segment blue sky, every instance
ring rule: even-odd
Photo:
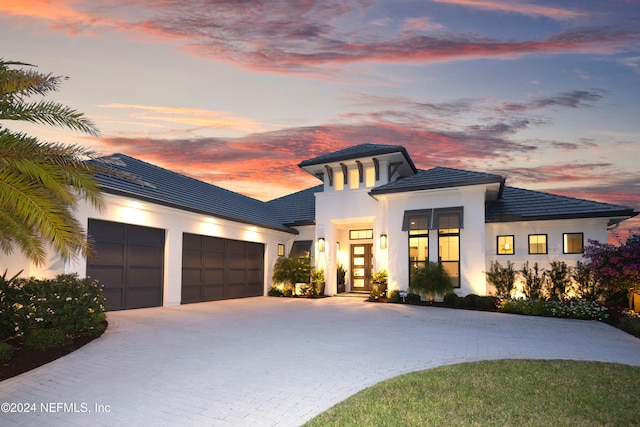
[[[280,1],[194,0],[13,1],[0,0],[0,38],[3,42],[2,58],[36,64],[41,71],[69,77],[54,98],[86,113],[101,130],[100,139],[53,128],[5,124],[14,129],[24,129],[44,140],[83,144],[105,154],[121,152],[265,201],[318,183],[295,166],[302,160],[362,142],[405,145],[417,166],[424,169],[438,165],[503,174],[510,185],[640,208],[640,0],[589,1],[409,0]]]

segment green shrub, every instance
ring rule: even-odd
[[[495,297],[491,296],[480,296],[476,299],[475,304],[476,302],[476,307],[480,309],[491,310],[495,310],[499,299]]]
[[[19,278],[15,276],[7,281],[6,274],[0,277],[0,335],[2,339],[14,336],[21,336],[27,331],[38,329],[56,328],[67,334],[76,334],[82,332],[96,336],[104,330],[105,312],[105,300],[102,292],[102,288],[97,282],[87,278],[79,279],[76,274],[59,275],[53,279]]]
[[[411,292],[410,291],[407,295],[406,300],[407,303],[420,303],[421,301],[421,296],[418,294]]]
[[[75,334],[82,332],[93,334],[98,334],[104,330],[105,310],[105,301],[101,286],[95,281],[88,278],[79,279],[77,274],[65,274],[49,280],[28,279],[23,286],[23,291],[28,300],[25,306],[29,329],[53,328],[59,329],[66,334]]]
[[[268,296],[277,297],[283,297],[284,295],[284,291],[276,287],[273,287],[273,286],[269,289],[268,294]]]
[[[5,339],[19,334],[26,328],[26,320],[21,313],[21,309],[23,304],[22,289],[22,282],[18,277],[22,271],[10,278],[7,278],[7,269],[0,278],[0,339]]]
[[[24,345],[36,349],[43,350],[65,346],[66,336],[64,332],[59,329],[51,328],[49,329],[35,329],[28,332],[24,339]]]
[[[606,320],[609,316],[609,308],[603,304],[582,300],[566,301],[562,302],[558,301],[549,301],[518,299],[505,299],[500,304],[500,311],[508,313],[553,317],[569,318],[591,320]]]
[[[401,301],[400,294],[399,290],[393,290],[388,293],[388,298],[389,302],[396,303],[402,302]]]
[[[550,263],[551,269],[548,273],[548,288],[547,292],[549,296],[549,299],[556,301],[561,301],[567,298],[567,294],[571,290],[572,280],[572,268],[567,265],[564,261],[553,261]]]
[[[453,285],[451,279],[442,265],[434,262],[428,262],[422,267],[417,267],[412,271],[410,287],[410,291],[426,295],[431,300],[436,296],[441,296],[443,297],[453,290]]]
[[[584,299],[588,301],[596,301],[600,295],[600,292],[592,270],[584,263],[578,260],[576,267],[573,270],[572,278],[573,278],[575,285],[575,290],[578,298]]]
[[[493,261],[489,271],[485,272],[488,282],[493,285],[496,289],[497,296],[500,297],[506,298],[510,297],[515,285],[516,277],[517,274],[514,268],[514,264],[507,260],[507,266],[503,267],[498,261]]]
[[[456,306],[457,301],[461,298],[456,294],[452,292],[444,296],[443,301],[446,305],[452,306]]]
[[[637,337],[640,338],[640,317],[623,317],[619,319],[617,327],[620,329]]]
[[[15,351],[15,348],[11,345],[7,343],[2,342],[1,344],[0,342],[0,363],[8,363],[11,359]]]
[[[536,261],[531,269],[529,266],[529,262],[527,260],[519,272],[524,280],[523,292],[528,299],[535,300],[543,299],[544,295],[544,289],[547,278],[547,273],[545,269],[540,269]]]
[[[473,308],[477,307],[477,301],[479,297],[478,295],[471,293],[473,294],[469,294],[464,297],[463,298],[464,303],[464,307]]]

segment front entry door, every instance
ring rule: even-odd
[[[355,244],[351,246],[351,276],[352,292],[365,291],[370,291],[371,272],[373,263],[373,244]]]

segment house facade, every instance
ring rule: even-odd
[[[272,269],[278,256],[310,256],[315,267],[325,269],[325,293],[332,296],[340,292],[369,292],[371,274],[381,270],[388,271],[390,289],[408,289],[412,268],[432,261],[441,263],[452,278],[458,295],[492,293],[484,274],[493,260],[514,262],[518,268],[524,261],[537,262],[546,269],[550,261],[563,260],[574,266],[589,239],[606,241],[608,229],[637,214],[632,208],[508,187],[501,175],[438,167],[427,170],[418,170],[403,146],[362,144],[300,162],[299,167],[319,179],[320,185],[265,203],[123,155],[117,155],[123,162],[122,170],[137,179],[108,176],[97,177],[106,199],[103,211],[82,202],[75,215],[85,225],[95,249],[95,257],[65,260],[51,250],[44,266],[36,266],[20,255],[0,255],[0,265],[12,271],[22,270],[25,276],[47,277],[72,272],[97,278],[104,286],[109,310],[114,310],[264,295],[271,286]],[[339,285],[335,273],[340,266],[346,271],[346,284]]]

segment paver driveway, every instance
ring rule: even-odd
[[[30,409],[30,413],[0,413],[0,425],[63,425],[97,426],[137,425],[289,426],[299,425],[354,393],[381,380],[404,373],[452,363],[501,358],[555,358],[606,361],[640,365],[640,340],[600,322],[543,318],[429,307],[364,303],[361,299],[337,298],[314,300],[260,297],[163,308],[142,309],[108,313],[110,325],[104,336],[70,355],[32,371],[0,383],[0,402],[14,402],[12,409]]]

